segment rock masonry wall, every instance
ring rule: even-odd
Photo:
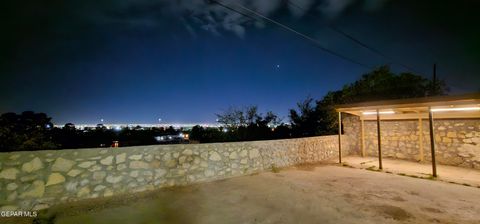
[[[436,160],[440,164],[480,169],[480,119],[436,119],[434,122],[434,131],[436,151]],[[381,131],[382,157],[395,158],[416,161],[431,161],[430,137],[429,132],[429,121],[423,118],[422,123],[422,131],[420,131],[419,120],[381,120]],[[377,126],[376,121],[364,121],[364,144],[366,156],[378,156],[377,137]],[[345,135],[354,135],[356,142],[349,143],[355,146],[353,152],[358,155],[361,155],[361,124],[358,118],[351,116],[343,120]],[[420,147],[420,134],[423,138],[423,156]]]
[[[102,148],[67,150],[0,153],[0,210],[13,210],[17,209],[32,210],[39,210],[60,202],[67,202],[82,199],[110,196],[125,193],[129,193],[155,189],[168,186],[176,186],[199,182],[244,175],[271,169],[275,167],[283,167],[306,163],[314,163],[325,160],[336,159],[338,155],[338,136],[323,136],[319,137],[279,140],[225,143],[174,145],[163,145],[111,148]],[[348,137],[344,137],[343,151],[346,156],[349,152]]]

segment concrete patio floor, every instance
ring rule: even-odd
[[[403,160],[382,158],[383,172],[388,172],[415,177],[427,178],[431,178],[432,170],[432,164],[429,162],[425,162],[421,163],[417,162]],[[459,167],[442,165],[437,164],[437,180],[472,186],[476,187],[480,187],[480,170]],[[348,157],[342,158],[342,162],[346,165],[364,169],[377,170],[379,166],[377,157],[366,157],[350,156]]]
[[[444,182],[351,168],[334,165],[311,165],[282,169],[279,173],[268,172],[182,187],[177,187],[135,194],[87,200],[55,206],[41,212],[39,219],[40,223],[199,223],[349,223],[355,224],[366,223],[480,223],[480,189],[478,188]],[[16,219],[0,219],[0,223],[32,223],[33,219],[18,218]]]

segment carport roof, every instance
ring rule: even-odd
[[[382,120],[399,120],[424,118],[428,118],[429,109],[431,109],[434,114],[435,118],[480,118],[480,93],[470,93],[470,94],[447,96],[426,97],[394,100],[387,100],[338,105],[335,107],[336,111],[355,115],[364,120],[376,120],[376,111],[378,109]]]

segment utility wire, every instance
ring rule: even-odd
[[[295,34],[311,42],[318,48],[330,54],[338,57],[355,64],[371,69],[375,68],[374,67],[357,61],[327,48],[325,47],[317,40],[292,28],[274,20],[255,11],[243,6],[243,5],[237,3],[233,3],[240,8],[269,22]],[[216,0],[209,1],[227,9],[248,17],[251,18],[253,17],[249,16],[248,16],[244,13],[229,6],[220,1]]]
[[[294,33],[305,39],[310,41],[318,48],[328,53],[338,57],[355,64],[371,69],[375,68],[368,65],[354,60],[341,54],[322,46],[322,45],[319,41],[292,28],[265,16],[240,4],[236,3],[235,5],[265,20],[286,30]],[[414,72],[421,75],[422,73],[416,71],[410,67],[400,63],[394,62],[392,58],[374,48],[369,46],[351,35],[334,26],[330,24],[328,27],[365,48],[391,61],[391,63],[397,64],[403,67],[409,71]],[[210,3],[214,3],[222,7],[254,20],[258,20],[258,19],[239,10],[233,8],[227,5],[220,1],[216,0],[209,0]],[[290,4],[302,10],[306,11],[308,15],[313,16],[308,13],[308,11],[297,5],[291,2],[291,0],[285,0]]]
[[[416,72],[415,70],[408,66],[404,64],[395,62],[394,61],[393,59],[380,51],[370,46],[369,46],[358,39],[349,34],[337,27],[331,24],[328,25],[328,29],[329,28],[334,31],[359,45],[360,46],[371,51],[372,52],[377,54],[390,61],[395,64],[397,64],[409,71],[412,72]],[[308,15],[312,17],[316,17],[314,15],[310,14],[309,10],[306,9],[302,7],[295,3],[294,4],[295,1],[290,0],[286,0],[287,3],[292,6],[300,10],[305,12]]]
[[[235,9],[227,5],[222,3],[215,0],[210,0],[211,3],[214,3],[219,5],[225,8],[241,15],[249,18],[253,20],[258,20],[258,19],[252,16]]]

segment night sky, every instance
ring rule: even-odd
[[[288,110],[307,97],[321,98],[327,91],[336,90],[371,70],[327,53],[305,39],[265,21],[254,20],[204,0],[120,0],[36,1],[1,1],[0,6],[0,113],[30,110],[47,113],[55,123],[99,123],[102,117],[106,123],[155,123],[159,117],[164,122],[215,122],[215,114],[231,106],[258,105],[261,111],[272,110],[288,120]],[[314,38],[325,47],[370,67],[389,64],[396,73],[406,71],[400,64],[405,64],[426,77],[431,78],[432,63],[437,63],[439,77],[446,80],[452,94],[480,91],[480,1],[472,0],[432,1],[420,0],[292,0],[296,5],[308,10],[302,11],[283,0],[238,0],[233,4],[225,3],[237,9],[239,4],[261,13]],[[391,58],[386,58],[365,49],[331,29],[337,27]]]

